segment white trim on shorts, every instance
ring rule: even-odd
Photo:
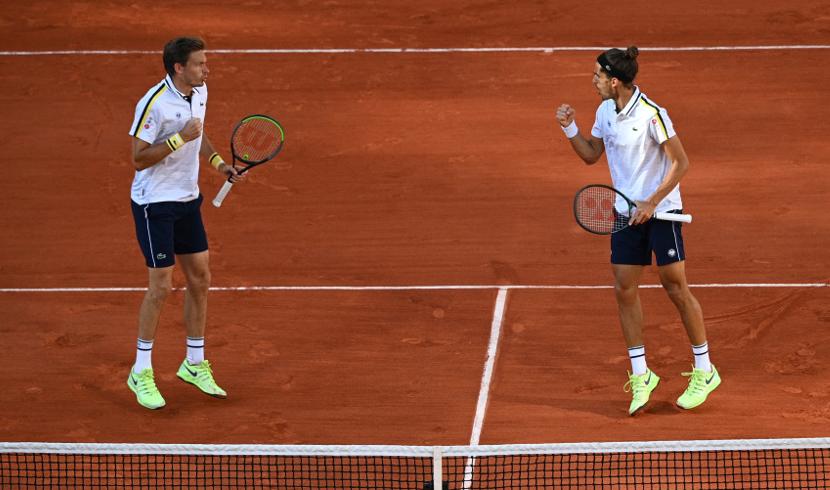
[[[145,222],[147,229],[148,244],[150,249],[150,254],[153,265],[153,268],[158,268],[155,259],[155,254],[153,249],[152,240],[149,223],[148,210],[150,203],[143,206]]]

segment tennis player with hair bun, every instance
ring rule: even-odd
[[[593,83],[601,99],[590,135],[586,138],[580,134],[575,121],[575,110],[566,103],[557,108],[556,117],[577,155],[588,165],[595,164],[605,152],[614,187],[636,202],[636,210],[631,219],[631,226],[611,235],[611,258],[620,321],[632,368],[624,388],[633,394],[628,414],[634,415],[645,407],[661,378],[647,367],[643,333],[643,316],[638,287],[644,267],[652,264],[652,254],[656,257],[661,284],[678,311],[690,341],[694,362],[692,371],[682,375],[689,377],[688,387],[675,403],[683,409],[692,409],[704,403],[708,396],[721,382],[718,372],[711,363],[701,307],[689,289],[685,272],[685,254],[680,223],[653,219],[654,212],[682,212],[679,182],[689,168],[689,161],[665,109],[653,102],[633,83],[638,71],[638,48],[632,46],[625,50],[610,49],[600,54],[594,64]]]
[[[232,166],[225,163],[203,131],[208,92],[205,81],[209,73],[202,39],[182,37],[169,41],[163,49],[163,62],[168,75],[148,91],[138,103],[130,132],[133,164],[136,170],[131,191],[132,208],[137,238],[148,268],[149,285],[139,311],[136,361],[127,377],[127,385],[135,394],[140,405],[150,409],[160,409],[166,404],[155,383],[151,357],[155,334],[163,306],[171,290],[174,263],[178,260],[185,277],[187,286],[184,301],[184,321],[186,333],[186,356],[176,375],[212,397],[225,398],[227,393],[214,381],[211,364],[204,357],[207,298],[210,282],[208,242],[201,216],[200,207],[203,199],[198,187],[199,161],[200,155],[225,177],[235,182],[243,178]]]

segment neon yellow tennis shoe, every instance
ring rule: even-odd
[[[632,401],[629,408],[629,415],[632,416],[644,408],[648,402],[651,394],[658,385],[660,381],[660,377],[654,373],[650,369],[642,375],[634,375],[629,373],[629,380],[624,386],[624,391],[632,393]]]
[[[131,367],[127,382],[128,387],[135,393],[139,404],[149,409],[159,409],[165,406],[166,402],[161,395],[155,383],[153,369],[145,369],[136,374]]]
[[[180,366],[178,370],[177,375],[180,379],[197,387],[203,392],[211,396],[219,398],[227,398],[227,393],[217,385],[213,377],[212,369],[208,360],[203,360],[200,364],[192,365],[185,359]]]
[[[677,405],[681,408],[689,410],[694,408],[705,402],[709,394],[717,388],[721,384],[721,379],[716,368],[712,364],[712,372],[707,372],[701,369],[693,368],[692,372],[682,373],[682,375],[690,378],[688,386],[684,393],[677,399]]]

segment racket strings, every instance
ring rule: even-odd
[[[257,117],[244,120],[234,133],[232,140],[233,151],[237,158],[248,163],[255,163],[270,159],[278,152],[283,141],[283,134],[276,122],[265,118]]]
[[[614,190],[604,187],[589,187],[582,190],[576,198],[574,210],[577,221],[584,227],[590,231],[601,234],[610,234],[618,231],[628,226],[629,217],[617,212],[615,206],[617,196]]]

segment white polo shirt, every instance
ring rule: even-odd
[[[613,99],[603,101],[597,109],[595,122],[591,132],[592,136],[603,139],[613,185],[630,199],[644,201],[654,192],[663,181],[672,163],[660,145],[676,134],[666,110],[650,100],[635,86],[635,91],[626,106],[618,113]],[[656,207],[657,213],[683,208],[678,184]],[[620,198],[616,204],[617,210],[622,213],[628,213],[628,207]]]
[[[208,91],[206,84],[200,87],[194,87],[189,102],[176,88],[169,74],[159,83],[150,89],[137,104],[130,135],[151,144],[161,143],[174,134],[182,130],[188,120],[194,117],[200,118],[204,124]],[[167,201],[187,202],[199,197],[198,177],[199,173],[199,151],[201,147],[202,137],[197,138],[188,142],[155,165],[135,173],[131,191],[131,199],[139,204]]]

